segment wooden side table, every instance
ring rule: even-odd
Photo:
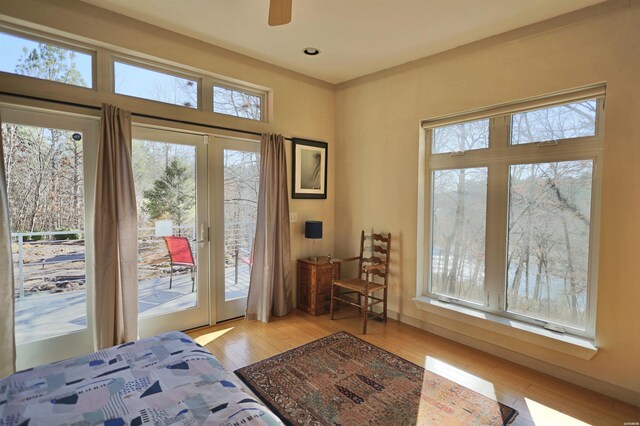
[[[321,315],[329,312],[331,299],[331,286],[334,270],[338,279],[340,273],[340,263],[331,263],[327,257],[320,257],[316,260],[311,260],[308,258],[298,259],[297,264],[298,269],[297,273],[298,285],[298,307],[303,310],[312,315]]]

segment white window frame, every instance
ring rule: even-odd
[[[605,86],[599,85],[562,93],[505,104],[452,116],[422,121],[420,180],[419,185],[417,298],[458,306],[520,322],[589,339],[595,339],[600,216],[604,123]],[[589,261],[587,300],[587,319],[584,330],[548,321],[540,320],[506,310],[507,251],[509,195],[509,165],[566,161],[584,159],[593,160]],[[467,168],[472,167],[488,167],[485,255],[485,303],[478,304],[431,292],[432,212],[433,170]],[[583,137],[547,142],[510,145],[511,116],[516,113],[581,101],[597,99],[596,136]],[[431,154],[433,128],[463,122],[476,120],[481,118],[490,118],[489,147],[465,152]]]
[[[84,44],[78,44],[73,41],[58,37],[47,35],[34,31],[26,31],[22,29],[17,29],[10,25],[4,23],[0,23],[0,32],[8,34],[16,37],[25,39],[33,42],[47,44],[80,53],[86,54],[91,56],[91,85],[87,87],[57,81],[22,75],[16,73],[0,71],[0,75],[9,75],[16,76],[27,79],[34,79],[50,83],[67,87],[72,87],[87,90],[97,91],[98,84],[97,65],[97,49],[91,47]]]
[[[215,114],[234,117],[252,121],[257,121],[259,122],[266,121],[267,107],[267,92],[250,88],[246,86],[214,79],[211,87],[210,96],[212,104],[211,109]],[[250,118],[221,113],[215,111],[214,94],[215,87],[218,87],[247,94],[253,96],[259,97],[261,101],[260,106],[260,119],[258,120]]]

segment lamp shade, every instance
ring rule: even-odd
[[[305,221],[305,238],[314,239],[322,239],[322,221]]]

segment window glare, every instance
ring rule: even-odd
[[[488,148],[489,144],[489,119],[473,121],[435,128],[432,133],[433,137],[432,150],[432,154],[466,151],[478,149]]]
[[[214,112],[244,118],[256,120],[261,120],[261,107],[262,100],[260,96],[254,95],[241,91],[229,89],[224,87],[214,86],[213,93],[213,106]]]
[[[511,137],[511,144],[522,144],[583,137],[594,136],[596,132],[596,117],[597,101],[593,99],[586,101],[573,103],[514,114],[512,118]]]
[[[187,79],[156,71],[115,61],[114,67],[115,93],[125,95],[196,109],[198,108],[198,81]]]
[[[488,168],[471,168],[467,169],[437,170],[433,172],[433,183],[431,277],[431,292],[479,303],[484,302],[485,244],[487,178]]]
[[[46,43],[39,42],[0,32],[0,71],[20,75],[85,87],[93,87],[92,74],[92,55]]]

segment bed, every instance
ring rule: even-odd
[[[170,425],[174,424],[185,425],[213,424],[218,425],[282,425],[281,421],[255,398],[244,392],[214,356],[184,333],[170,332],[89,354],[19,372],[0,380],[0,425],[83,425],[102,424],[109,426],[155,424]]]

